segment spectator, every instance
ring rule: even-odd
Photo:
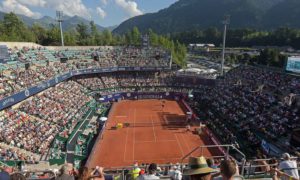
[[[236,178],[239,174],[238,173],[238,168],[236,164],[233,160],[223,160],[221,163],[220,167],[220,171],[222,178],[222,180],[229,180],[238,179]]]
[[[288,153],[284,153],[283,156],[284,161],[283,161],[279,163],[279,167],[278,167],[280,171],[282,171],[290,176],[295,177],[293,178],[299,179],[299,175],[297,166],[297,162],[296,161],[292,161],[290,155]],[[287,180],[287,178],[285,177],[283,178],[281,178]]]
[[[103,168],[98,166],[96,166],[96,167],[91,173],[91,178],[94,180],[105,180],[104,171],[103,173]]]
[[[138,166],[138,163],[136,162],[133,167],[133,168],[130,173],[131,173],[131,178],[132,180],[136,180],[137,179],[139,175],[141,170]]]
[[[10,180],[10,177],[8,172],[4,171],[4,168],[0,168],[1,169],[0,176],[0,180]]]
[[[280,179],[277,179],[281,177],[282,179],[295,180],[299,180],[299,178],[294,178],[296,177],[290,176],[290,175],[279,170],[275,168],[271,168],[271,172],[270,170],[271,175],[273,175],[273,180],[278,180]]]
[[[217,169],[218,167],[215,163],[214,159],[210,158],[211,159],[207,159],[207,162],[208,166],[214,169]]]
[[[158,164],[152,163],[151,163],[148,168],[147,174],[142,175],[138,177],[138,180],[151,180],[160,179],[157,175],[156,177],[157,165]]]
[[[60,175],[55,179],[58,180],[74,180],[74,176],[72,175],[70,175],[70,173],[73,169],[73,165],[68,163],[68,164],[63,165],[61,169],[60,170]]]
[[[25,176],[19,173],[14,173],[10,175],[10,180],[26,180]]]
[[[190,180],[210,180],[212,176],[211,175],[211,174],[216,171],[208,166],[206,160],[203,156],[199,157],[190,157],[189,160],[188,166],[189,168],[184,170],[183,175],[185,176],[189,176],[190,178]]]
[[[176,165],[172,167],[169,172],[169,176],[171,177],[171,180],[181,180],[182,178],[182,172],[180,171],[180,167],[177,165]]]

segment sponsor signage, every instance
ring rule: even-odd
[[[44,90],[70,78],[76,75],[84,75],[91,74],[108,72],[125,71],[147,71],[152,70],[164,69],[166,70],[171,68],[167,67],[163,68],[161,67],[157,68],[151,67],[114,67],[110,68],[100,68],[86,69],[74,70],[67,73],[61,74],[63,75],[58,75],[49,80],[45,81],[42,82],[37,85],[24,90],[11,96],[1,99],[0,100],[0,111],[6,108],[24,100],[29,97],[38,93]],[[123,94],[113,96],[116,98],[120,98]],[[142,96],[137,98],[147,98],[147,97],[148,95],[144,97]],[[148,97],[149,98],[151,98],[151,96]],[[109,97],[112,98],[114,97]]]

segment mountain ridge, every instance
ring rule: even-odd
[[[44,16],[38,19],[34,19],[23,15],[17,14],[16,14],[24,23],[26,25],[30,27],[34,25],[34,24],[38,24],[45,28],[51,28],[52,25],[54,25],[58,24],[56,20],[53,18],[49,16]],[[63,29],[66,30],[70,30],[75,29],[77,24],[79,23],[83,23],[87,25],[91,22],[81,17],[76,15],[71,17],[66,15],[64,16]],[[112,30],[118,26],[114,26],[104,27],[97,24],[95,24],[98,30],[102,31],[106,29],[113,31]],[[5,14],[8,14],[0,11],[0,20],[3,20]]]
[[[283,18],[279,18],[282,22],[286,21],[287,22],[281,25],[289,25],[292,27],[300,27],[300,23],[295,19],[300,18],[300,7],[300,1],[294,0],[179,0],[170,6],[155,13],[150,13],[131,18],[120,24],[113,32],[118,34],[122,34],[133,28],[134,26],[138,27],[141,32],[147,32],[148,28],[156,32],[164,34],[180,32],[195,29],[203,29],[211,27],[215,27],[219,28],[222,27],[222,20],[226,14],[231,15],[231,20],[230,27],[235,28],[245,28],[268,29],[276,28],[282,24],[268,23],[274,14],[280,12],[276,17],[280,16]],[[292,16],[292,12],[289,11],[292,6],[298,17],[290,21],[288,16]],[[280,7],[285,7],[284,9],[280,9]]]

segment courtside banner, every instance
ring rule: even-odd
[[[102,102],[115,101],[121,99],[129,99],[133,100],[144,99],[180,99],[183,97],[187,96],[187,94],[186,93],[174,92],[121,92],[123,93],[119,93],[107,95],[102,96],[102,97],[98,100]]]
[[[82,69],[70,71],[66,73],[58,75],[49,80],[43,81],[37,85],[23,90],[13,95],[4,98],[0,100],[0,110],[2,110],[13,105],[22,101],[29,97],[38,93],[44,90],[70,78],[77,75],[83,75],[94,74],[111,72],[124,71],[154,71],[165,70],[169,70],[172,68],[168,67],[112,67],[110,68],[100,68]],[[113,97],[116,98],[118,97]]]
[[[42,82],[37,85],[26,89],[13,95],[0,100],[0,110],[2,110],[13,105],[22,101],[29,97],[38,93],[50,87],[54,86],[59,83],[68,79],[71,77],[71,73],[66,73],[59,76],[55,76],[55,77],[49,80],[45,81]]]

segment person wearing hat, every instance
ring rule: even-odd
[[[138,165],[137,161],[133,166],[133,170],[132,168],[130,175],[131,173],[131,178],[132,180],[136,180],[138,177],[141,170],[138,166]]]
[[[179,165],[174,165],[176,166],[173,166],[169,172],[169,176],[171,177],[171,180],[182,180],[182,173],[181,173]]]
[[[156,177],[157,165],[158,164],[152,163],[151,163],[148,168],[148,170],[147,174],[141,175],[138,177],[138,180],[153,180],[160,179],[157,175]]]
[[[280,171],[282,171],[287,174],[295,178],[299,179],[299,175],[297,166],[297,162],[296,161],[292,161],[290,155],[288,153],[284,153],[283,156],[284,161],[280,162],[279,167],[278,167]],[[288,179],[284,177],[283,177],[282,179]]]
[[[202,156],[200,157],[190,157],[189,160],[188,166],[189,168],[184,170],[183,175],[185,176],[189,176],[190,178],[190,180],[209,180],[212,178],[211,174],[217,171],[209,167],[207,163],[205,158]]]

